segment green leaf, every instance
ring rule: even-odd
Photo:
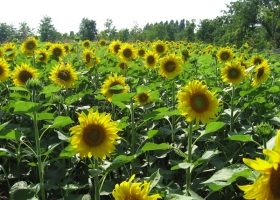
[[[103,173],[102,170],[98,169],[90,169],[88,170],[90,175],[93,177],[100,175]]]
[[[14,113],[19,114],[30,113],[38,111],[41,107],[42,109],[42,105],[38,103],[29,102],[21,101],[17,101],[15,104]]]
[[[0,148],[0,157],[3,156],[11,157],[9,156],[11,156],[16,158],[16,154],[15,154],[9,150],[8,149]]]
[[[8,89],[12,90],[17,91],[22,91],[30,93],[29,90],[25,87],[19,86],[15,86],[17,87],[11,87]]]
[[[89,94],[93,92],[91,91],[85,91],[81,92],[77,94],[69,96],[65,99],[65,103],[68,105],[70,105],[75,102],[79,100],[87,94]]]
[[[9,139],[13,140],[20,141],[21,133],[19,131],[15,130],[3,130],[5,131],[1,131],[0,134],[0,139]]]
[[[165,150],[173,147],[166,143],[157,144],[148,142],[148,143],[145,144],[141,149],[143,152],[155,150]]]
[[[192,197],[184,196],[185,195],[173,194],[169,194],[163,199],[168,200],[196,200]]]
[[[136,154],[131,156],[127,156],[121,155],[116,157],[111,164],[106,170],[106,172],[111,172],[109,171],[115,170],[127,163],[130,162],[138,157],[141,153]]]
[[[184,162],[183,163],[179,163],[179,164],[172,167],[171,166],[171,170],[186,169],[191,168],[189,167],[193,167],[193,164],[192,163]]]
[[[266,91],[273,93],[279,92],[280,88],[279,90],[279,86],[274,86],[270,88]]]
[[[6,122],[0,125],[0,131],[10,122],[9,120],[8,122]]]
[[[59,116],[54,119],[54,123],[52,124],[50,128],[54,128],[63,127],[72,123],[74,123],[74,122],[70,117],[66,116]]]
[[[150,192],[152,188],[156,186],[159,182],[161,178],[161,176],[159,172],[159,169],[151,175],[148,180],[149,183],[150,181],[150,186],[149,190]]]
[[[205,129],[205,133],[204,134],[212,133],[217,131],[226,125],[224,124],[226,123],[220,122],[212,122],[208,124],[207,125]]]
[[[54,119],[54,113],[50,113],[44,112],[46,113],[37,113],[37,120],[50,120]]]
[[[138,86],[136,89],[137,93],[140,93],[149,91],[152,89],[150,87],[142,85]]]
[[[35,197],[36,193],[40,187],[41,186],[37,185],[37,190],[34,191],[34,188],[29,188],[29,187],[26,182],[22,181],[15,183],[11,188],[10,190],[11,200],[23,199],[30,200],[36,200],[37,198]]]
[[[255,142],[252,137],[251,135],[231,135],[233,136],[229,136],[228,139],[231,140],[245,142],[252,141],[250,142]]]
[[[152,138],[153,138],[153,136],[157,134],[159,131],[160,130],[149,130],[147,134],[149,139]]]
[[[45,94],[50,93],[57,92],[61,90],[63,88],[53,85],[49,85],[44,87],[42,92],[41,93]]]
[[[122,93],[118,94],[113,94],[112,99],[113,104],[115,102],[126,102],[130,101],[131,98],[134,97],[135,93]]]
[[[73,146],[69,144],[68,146],[63,149],[59,156],[60,157],[71,157],[75,155],[76,154],[76,150],[72,147]]]

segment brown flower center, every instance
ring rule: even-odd
[[[154,56],[150,55],[149,57],[148,55],[147,61],[149,64],[153,64],[155,61],[155,60]]]
[[[264,68],[262,67],[263,68],[259,68],[257,72],[257,79],[261,78],[263,76],[264,72]]]
[[[32,78],[32,74],[29,72],[25,70],[24,70],[22,71],[21,71],[19,75],[19,79],[23,82],[26,83],[28,79]]]
[[[89,42],[84,42],[84,47],[87,47],[91,44]]]
[[[35,48],[35,44],[32,42],[27,43],[27,46],[26,46],[28,50],[33,50]]]
[[[132,52],[131,49],[126,49],[123,51],[123,55],[127,58],[130,58],[132,56]]]
[[[46,55],[43,53],[39,54],[41,57],[39,59],[40,61],[44,61],[46,59]]]
[[[69,71],[65,70],[61,70],[60,72],[59,70],[58,77],[58,78],[66,82],[71,78],[70,75]]]
[[[58,57],[62,55],[62,50],[59,48],[54,48],[53,53],[54,56]]]
[[[127,69],[127,64],[123,62],[121,63],[119,64],[121,65],[119,65],[121,69]]]
[[[271,172],[269,183],[270,183],[270,187],[271,191],[273,194],[275,198],[275,199],[279,199],[280,197],[280,164],[278,164],[278,169],[276,170],[273,168]]]
[[[228,52],[223,52],[221,55],[222,60],[228,60],[230,56]]]
[[[201,113],[208,109],[209,105],[209,103],[208,99],[206,95],[202,93],[195,93],[197,94],[193,94],[190,99],[190,103],[193,110],[198,113]]]
[[[148,95],[144,93],[142,93],[139,97],[139,101],[143,103],[147,102],[148,98]]]
[[[228,78],[231,79],[237,79],[239,76],[239,71],[237,69],[233,68],[229,70],[228,74]]]
[[[89,146],[98,146],[103,143],[103,142],[105,139],[106,133],[103,127],[98,125],[90,124],[89,124],[84,128],[83,133],[83,139],[85,143]]]
[[[164,47],[161,45],[157,45],[156,47],[156,51],[159,53],[163,53],[164,51]]]
[[[4,73],[4,70],[2,66],[0,66],[0,75]]]
[[[90,54],[87,54],[86,57],[86,62],[89,63],[91,59],[91,58]]]
[[[146,53],[145,52],[143,49],[140,49],[138,52],[139,55],[142,56]]]
[[[256,58],[253,63],[255,64],[253,65],[258,65],[262,63],[262,60],[258,58]]]
[[[176,69],[176,65],[174,61],[167,61],[164,66],[165,70],[168,72],[172,72]]]
[[[117,53],[118,53],[119,49],[120,49],[120,45],[118,44],[114,46],[114,52]]]

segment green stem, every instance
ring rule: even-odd
[[[193,125],[193,121],[191,121],[189,126],[188,141],[188,145],[187,143],[188,149],[187,153],[188,151],[187,162],[190,163],[191,163],[192,159],[192,141]],[[187,195],[189,193],[191,178],[191,171],[190,167],[189,167],[186,172],[186,191]]]
[[[130,102],[131,112],[131,137],[132,135],[131,144],[132,145],[131,148],[132,154],[136,153],[135,152],[135,130],[134,115],[133,99],[132,97]],[[132,174],[134,174],[134,163],[132,160]]]
[[[175,81],[173,78],[172,85],[172,110],[175,110]],[[174,115],[170,116],[173,118],[171,118],[172,122],[172,128],[171,126],[172,132],[172,143],[176,142],[175,141],[175,132],[174,134],[175,126],[175,117]]]
[[[99,200],[100,199],[99,190],[99,181],[98,176],[97,174],[94,178],[95,192],[95,200]],[[96,159],[94,159],[94,166],[97,171],[98,169],[98,158]]]
[[[230,131],[231,133],[233,129],[234,119],[233,113],[234,109],[234,100],[235,92],[235,88],[236,87],[232,86],[232,91],[231,102],[231,106],[230,121]]]

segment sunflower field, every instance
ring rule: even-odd
[[[0,199],[23,200],[31,199],[52,200],[105,200],[109,199],[124,200],[152,200],[163,199],[167,200],[238,199],[249,199],[272,200],[280,199],[280,69],[280,55],[271,50],[256,51],[247,43],[240,47],[234,46],[217,46],[201,43],[162,41],[137,41],[133,43],[107,40],[91,41],[87,40],[70,43],[61,43],[41,42],[35,37],[31,37],[20,43],[8,42],[0,45]]]

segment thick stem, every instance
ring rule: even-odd
[[[187,145],[188,149],[187,151],[188,153],[187,158],[187,162],[190,163],[191,163],[192,159],[192,139],[193,125],[193,121],[191,121],[189,127],[188,139],[188,143]],[[191,178],[191,171],[190,166],[186,171],[186,191],[187,195],[189,193]]]
[[[99,189],[99,179],[97,174],[94,178],[95,193],[95,200],[100,200]],[[98,169],[98,158],[96,159],[94,159],[94,166],[97,171]]]
[[[231,106],[230,121],[230,131],[231,133],[233,129],[234,119],[233,113],[234,109],[234,100],[235,92],[235,88],[236,87],[232,86],[232,91],[231,102]]]

